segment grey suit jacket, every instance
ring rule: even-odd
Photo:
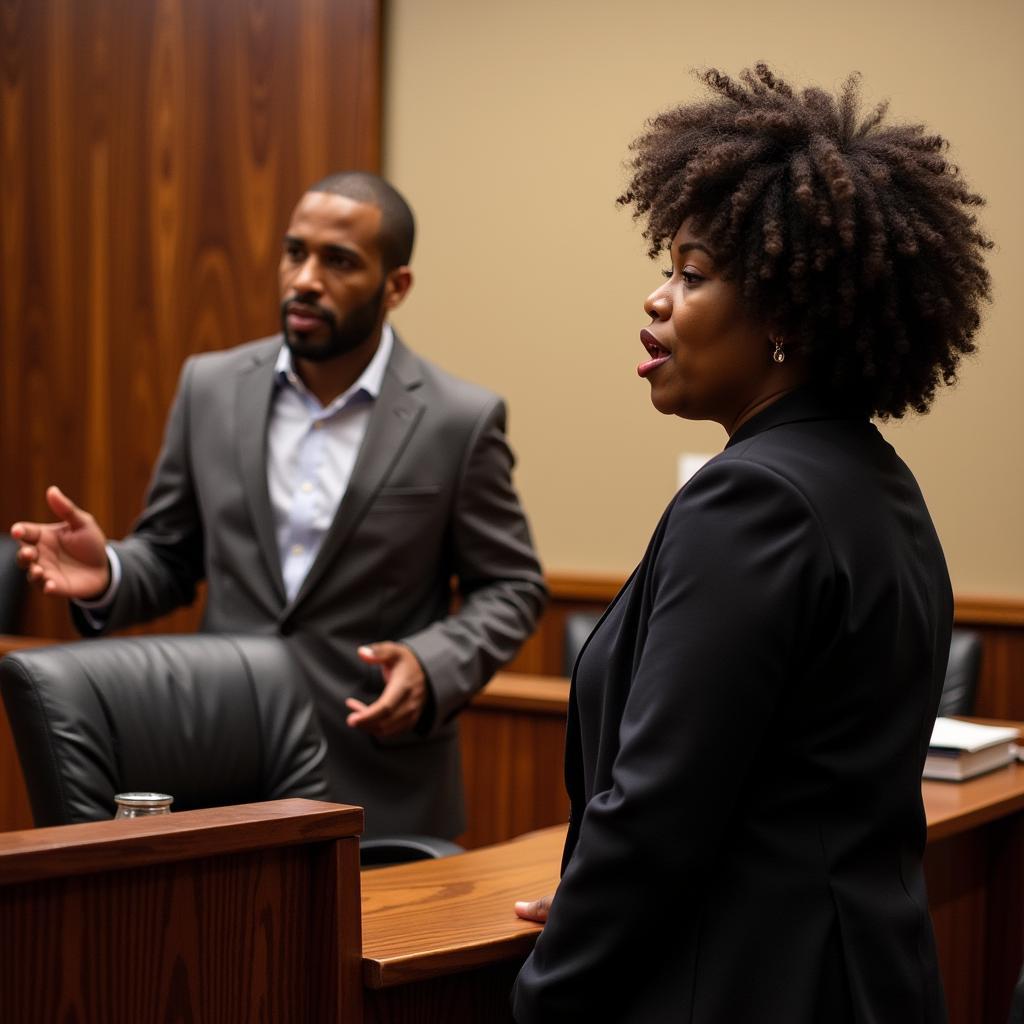
[[[114,546],[125,570],[104,630],[153,618],[193,599],[197,582],[207,579],[204,631],[274,633],[287,637],[307,673],[328,743],[332,798],[366,807],[366,834],[421,831],[450,838],[465,827],[455,714],[500,666],[511,658],[533,627],[547,595],[527,524],[510,479],[513,458],[505,439],[505,407],[497,395],[455,378],[412,353],[397,339],[350,482],[320,551],[294,600],[286,599],[268,494],[265,452],[279,335],[231,349],[192,357],[185,364],[142,515],[128,538]],[[433,711],[415,732],[380,740],[345,726],[345,697],[372,700],[382,689],[380,670],[357,659],[357,645],[382,640],[402,641],[414,651],[428,674]],[[452,577],[459,581],[460,607],[450,614]]]

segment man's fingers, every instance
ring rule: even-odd
[[[46,489],[46,497],[47,503],[54,514],[73,528],[82,525],[83,513],[56,485],[52,485]]]
[[[399,656],[400,646],[392,642],[378,642],[378,643],[362,645],[357,649],[358,656],[365,662],[373,664],[387,664],[394,661]]]
[[[23,540],[15,555],[16,561],[19,567],[26,570],[38,559],[38,550],[33,543],[27,543]]]
[[[346,705],[353,712],[346,718],[346,723],[350,726],[361,727],[372,726],[387,718],[392,713],[392,708],[389,703],[385,703],[382,698],[368,705],[353,698],[345,700]]]

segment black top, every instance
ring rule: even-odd
[[[920,775],[943,681],[952,617],[952,595],[942,550],[913,475],[867,419],[836,413],[809,391],[789,394],[749,421],[671,501],[640,564],[602,619],[576,663],[570,702],[565,767],[572,809],[563,876],[548,922],[516,984],[517,1021],[740,1022],[945,1021],[945,1015],[921,866],[926,833]]]

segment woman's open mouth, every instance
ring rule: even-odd
[[[637,367],[637,373],[641,378],[645,378],[656,370],[659,366],[670,358],[671,353],[655,339],[653,335],[647,330],[641,330],[640,335],[640,340],[649,353],[650,358],[639,363]]]

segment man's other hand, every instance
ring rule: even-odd
[[[378,737],[388,736],[410,731],[416,724],[427,700],[428,688],[425,673],[414,653],[407,646],[394,642],[379,642],[359,647],[357,654],[367,663],[380,665],[385,687],[374,703],[368,704],[350,697],[344,702],[350,713],[345,720],[350,727],[364,730]]]
[[[25,570],[28,580],[50,595],[89,600],[101,597],[110,585],[110,570],[105,548],[106,538],[91,514],[80,509],[54,485],[46,490],[47,503],[59,522],[46,524],[17,521],[10,529],[11,536],[20,543],[17,555],[18,564]]]

